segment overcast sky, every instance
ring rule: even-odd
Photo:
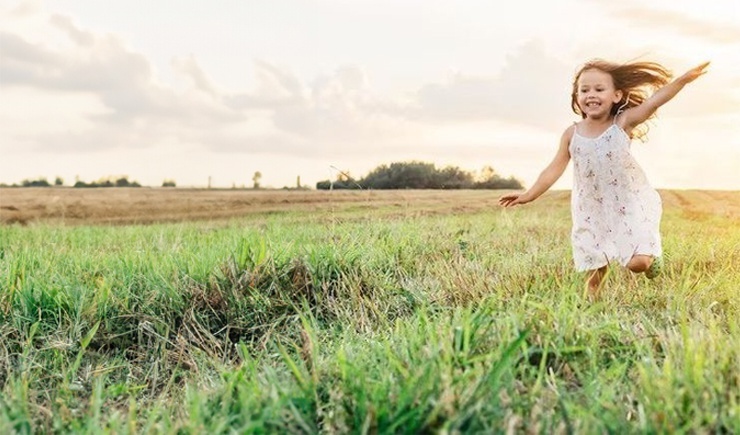
[[[586,0],[493,2],[489,0],[349,0],[73,1],[1,1],[0,15],[0,182],[18,183],[24,179],[63,177],[67,183],[124,175],[145,185],[159,186],[164,179],[174,179],[179,186],[205,186],[211,176],[214,187],[251,186],[253,173],[261,171],[263,186],[294,186],[298,175],[304,185],[337,176],[336,167],[360,178],[379,164],[416,159],[476,171],[489,164],[503,176],[513,175],[530,186],[555,153],[562,130],[578,118],[569,110],[572,75],[584,61],[597,57],[620,62],[634,60],[659,61],[677,74],[705,60],[712,60],[711,71],[662,108],[650,128],[647,143],[635,142],[632,148],[656,188],[740,189],[740,2],[729,0],[594,1]],[[569,170],[555,187],[569,188],[572,182]]]

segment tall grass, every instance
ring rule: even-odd
[[[713,217],[697,223],[669,210],[664,219],[664,242],[668,260],[665,274],[654,282],[612,267],[602,301],[590,302],[583,294],[583,279],[571,267],[567,208],[546,205],[511,211],[457,215],[375,214],[336,211],[330,217],[288,213],[259,216],[226,222],[119,227],[0,226],[0,432],[153,433],[288,433],[613,432],[740,432],[740,340],[739,329],[740,229],[730,217]]]

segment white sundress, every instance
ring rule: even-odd
[[[634,254],[658,256],[662,253],[661,240],[659,230],[662,208],[661,198],[655,189],[651,187],[643,171],[630,152],[630,139],[624,130],[614,123],[598,137],[590,138],[579,135],[576,127],[569,147],[574,169],[574,181],[571,199],[571,208],[573,225],[571,237],[575,267],[579,271],[598,269],[613,261],[625,266]]]

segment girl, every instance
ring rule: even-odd
[[[660,196],[649,184],[643,171],[630,153],[630,139],[644,137],[646,129],[644,123],[653,116],[658,108],[670,100],[686,85],[705,73],[709,62],[699,65],[671,82],[671,73],[659,64],[648,62],[617,64],[600,60],[587,62],[578,72],[574,79],[571,97],[571,106],[574,112],[582,117],[581,121],[567,128],[562,135],[559,148],[553,160],[542,172],[532,187],[525,192],[505,195],[499,199],[500,206],[509,207],[530,202],[536,199],[551,187],[563,173],[572,156],[574,164],[574,184],[571,196],[571,209],[573,224],[571,237],[575,266],[578,271],[588,271],[588,289],[593,296],[597,295],[609,261],[616,261],[636,273],[644,272],[649,279],[659,275],[662,265],[659,227],[662,210]],[[651,89],[658,89],[649,97],[647,91]]]

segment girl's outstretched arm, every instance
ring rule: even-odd
[[[528,190],[523,193],[516,193],[505,195],[499,198],[499,204],[504,207],[509,207],[530,202],[536,199],[550,188],[560,177],[566,168],[570,158],[569,145],[575,129],[574,125],[566,129],[562,136],[558,150],[555,156],[549,165],[543,170],[534,184]]]
[[[644,101],[641,105],[625,110],[618,121],[625,131],[629,132],[642,123],[655,113],[658,108],[669,101],[688,84],[707,72],[706,69],[710,62],[705,62],[691,69],[670,83],[657,90],[654,94]]]

